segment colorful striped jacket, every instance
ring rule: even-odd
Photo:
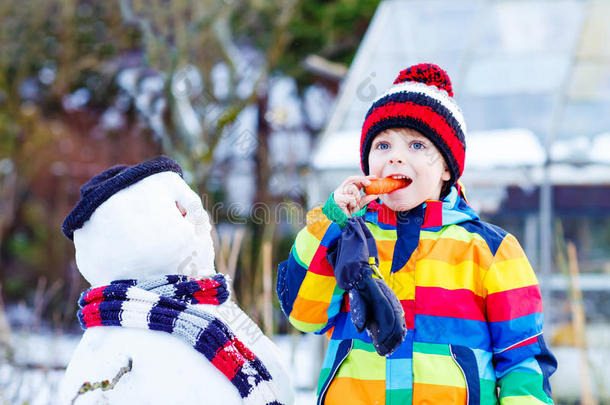
[[[454,188],[445,201],[428,201],[408,212],[395,212],[375,201],[360,212],[376,240],[379,253],[380,270],[387,284],[393,289],[404,308],[408,332],[404,342],[395,352],[385,358],[377,354],[366,332],[358,333],[350,318],[348,296],[337,285],[325,252],[337,241],[347,218],[334,203],[332,196],[322,209],[316,208],[308,213],[306,226],[297,236],[288,260],[280,264],[277,289],[282,308],[293,326],[304,332],[325,333],[330,338],[318,385],[318,404],[496,404],[553,404],[548,377],[556,368],[556,360],[546,347],[542,335],[543,318],[541,296],[535,275],[516,238],[499,228],[481,221]]]

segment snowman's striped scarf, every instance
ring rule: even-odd
[[[222,305],[228,298],[229,293],[224,275],[218,274],[210,278],[198,280],[181,275],[168,275],[152,279],[138,280],[117,280],[106,286],[92,288],[82,293],[79,302],[78,318],[83,329],[98,326],[117,326],[164,331],[184,340],[202,354],[219,370],[226,376],[237,389],[246,404],[256,404],[281,405],[277,400],[277,390],[270,374],[260,359],[243,344],[223,321],[207,312],[200,304]]]

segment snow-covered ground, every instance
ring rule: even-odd
[[[298,335],[278,335],[273,338],[274,342],[278,345],[283,357],[286,361],[291,374],[292,383],[296,394],[296,405],[314,404],[316,399],[315,394],[324,348],[325,337],[311,334],[300,334]]]
[[[57,404],[57,390],[64,371],[80,339],[80,335],[69,334],[33,333],[20,332],[12,334],[13,360],[11,364],[0,360],[0,405],[53,405]],[[314,404],[315,400],[315,387],[319,370],[319,358],[323,345],[324,337],[312,335],[281,335],[274,338],[292,373],[291,377],[296,396],[296,405]]]
[[[11,404],[46,405],[55,404],[57,389],[65,368],[80,338],[80,335],[55,335],[48,333],[34,334],[23,331],[14,333],[11,337],[12,361],[6,362],[2,359],[0,365],[0,405]]]
[[[29,334],[31,333],[13,333],[12,344],[15,349],[13,363],[21,367],[16,368],[4,362],[0,362],[0,405],[21,405],[25,403],[29,405],[55,405],[58,385],[67,364],[80,339],[80,335],[53,334],[49,333]],[[315,392],[322,354],[324,350],[324,337],[311,334],[279,335],[273,338],[289,368],[296,397],[295,405],[307,405],[315,403]],[[559,368],[551,381],[556,399],[575,400],[580,396],[580,384],[579,351],[572,347],[557,347],[552,349],[559,361]],[[591,371],[593,379],[591,386],[594,394],[600,394],[608,399],[608,392],[597,393],[600,385],[606,392],[610,382],[610,369],[607,365],[610,358],[610,350],[608,346],[610,329],[606,324],[589,327],[589,336]]]

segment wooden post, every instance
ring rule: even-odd
[[[10,346],[11,342],[11,329],[7,319],[6,318],[4,307],[4,303],[2,297],[2,286],[0,283],[0,349],[8,350]]]
[[[585,329],[586,321],[582,298],[582,293],[579,281],[579,272],[576,247],[573,242],[568,242],[567,246],[570,280],[570,294],[571,300],[572,321],[576,346],[580,351],[581,404],[586,405],[597,405],[597,401],[592,394],[591,385],[591,379],[589,367]]]
[[[234,233],[229,256],[228,256],[226,273],[233,279],[236,271],[237,263],[242,242],[244,238],[245,232],[243,228],[237,228]]]
[[[215,263],[216,271],[222,273],[226,273],[226,263],[225,263],[219,234],[216,230],[215,226],[212,227],[211,235],[213,242],[215,253]]]
[[[273,334],[273,324],[272,301],[272,274],[271,270],[272,264],[272,249],[271,242],[267,240],[263,242],[263,314],[264,330],[266,335],[271,338]]]

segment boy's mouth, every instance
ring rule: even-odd
[[[391,175],[383,178],[371,179],[371,184],[363,188],[364,189],[365,194],[378,194],[376,195],[385,194],[389,194],[399,189],[407,187],[411,184],[412,180],[406,176],[402,175]]]
[[[396,180],[400,180],[403,184],[403,185],[395,190],[394,190],[387,194],[390,194],[401,189],[406,188],[411,184],[413,180],[407,176],[403,175],[391,175],[386,177],[391,178]]]

